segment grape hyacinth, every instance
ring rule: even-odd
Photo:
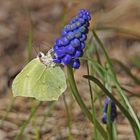
[[[102,121],[105,125],[107,122],[107,113],[108,105],[110,102],[111,108],[111,113],[110,111],[111,119],[112,122],[116,119],[117,115],[117,111],[115,103],[110,99],[106,99],[104,104],[103,113]]]
[[[77,69],[81,66],[80,65],[79,57],[83,56],[83,50],[85,47],[85,41],[87,37],[88,29],[89,25],[89,21],[91,20],[90,14],[88,10],[83,9],[79,11],[78,15],[71,20],[69,24],[66,25],[62,31],[61,37],[57,39],[54,46],[53,47],[54,55],[53,59],[54,63],[58,64],[69,65],[73,68],[76,69]]]

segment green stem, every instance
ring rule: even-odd
[[[92,89],[91,85],[90,80],[88,80],[89,89],[91,101],[92,107],[92,111],[94,106],[93,97]],[[87,70],[88,76],[90,73],[88,62],[87,63]]]
[[[113,140],[114,139],[113,136],[112,121],[111,118],[111,103],[109,102],[107,110],[107,126],[108,138],[109,140]]]
[[[88,119],[93,123],[95,123],[93,121],[91,112],[88,110],[81,97],[78,91],[75,81],[73,71],[71,67],[69,66],[67,66],[67,73],[70,86],[72,92],[74,97],[75,97],[75,98],[81,109],[85,115],[85,117],[86,115]],[[104,138],[105,139],[107,139],[107,134],[105,130],[104,129],[96,119],[97,127],[98,130]]]
[[[90,80],[88,80],[89,89],[91,102],[92,108],[92,117],[93,119],[92,120],[94,123],[95,139],[96,140],[98,139],[97,132],[97,128],[96,130],[97,126],[96,121],[95,122],[96,116],[96,109],[95,109],[93,96],[91,84]],[[90,73],[90,71],[88,61],[87,62],[87,70],[88,76]]]

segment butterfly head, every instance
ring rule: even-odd
[[[40,52],[39,52],[37,56],[41,61],[41,58],[45,56],[44,53]]]
[[[40,61],[41,62],[47,66],[54,66],[54,63],[52,57],[48,52],[46,56],[44,53],[40,52],[39,52],[37,56],[37,57]]]

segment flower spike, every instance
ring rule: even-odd
[[[89,24],[90,19],[91,21],[91,17],[89,11],[85,9],[81,9],[83,10],[80,10],[76,17],[75,17],[71,20],[69,24],[66,25],[62,31],[61,37],[57,39],[53,47],[54,55],[53,59],[54,63],[58,64],[69,65],[70,65],[72,68],[77,69],[81,66],[80,65],[79,57],[83,56],[83,50],[85,47],[85,41],[87,37],[88,30]]]
[[[110,111],[111,119],[112,123],[116,118],[117,117],[117,113],[116,104],[110,99],[106,99],[104,104],[103,113],[102,121],[105,125],[107,122],[107,115],[108,105],[110,102],[111,108],[111,113]]]

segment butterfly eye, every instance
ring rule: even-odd
[[[39,52],[38,55],[39,59],[43,57],[45,55],[41,52]]]

